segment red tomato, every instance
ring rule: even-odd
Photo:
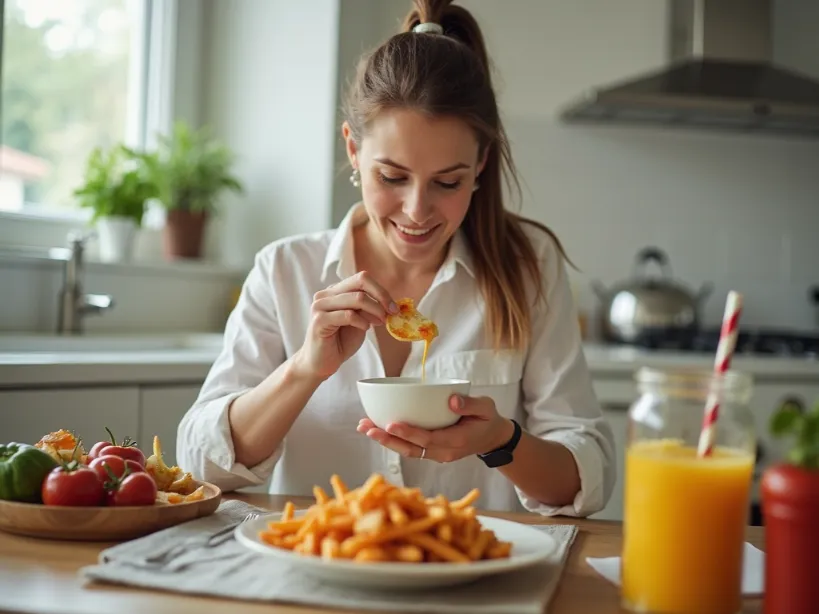
[[[98,506],[105,503],[105,492],[102,482],[95,471],[84,465],[68,463],[69,464],[55,468],[47,476],[42,485],[42,497],[44,505],[67,506]]]
[[[117,445],[115,437],[108,427],[104,427],[110,436],[110,441],[99,441],[92,447],[88,454],[89,460],[93,460],[103,455],[112,455],[135,461],[144,467],[146,462],[145,455],[129,437],[125,438],[121,445]]]
[[[112,445],[110,441],[101,441],[94,444],[90,450],[87,455],[89,461],[96,459],[104,454],[103,449]]]
[[[129,473],[144,472],[145,468],[136,461],[109,454],[105,454],[96,458],[89,463],[89,467],[96,472],[103,484],[109,481],[111,477],[105,468],[108,467],[116,478],[121,478],[124,474],[127,466],[129,469]]]
[[[136,462],[144,467],[146,459],[142,451],[137,447],[128,445],[126,446],[121,446],[109,445],[102,450],[107,455],[113,455]]]
[[[157,492],[157,487],[152,477],[148,474],[144,472],[139,472],[128,475],[111,490],[107,492],[107,504],[110,506],[149,506],[155,503]]]

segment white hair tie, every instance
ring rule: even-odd
[[[443,34],[444,32],[443,27],[439,24],[431,22],[427,22],[425,23],[420,23],[413,28],[413,32],[418,33],[428,33]]]

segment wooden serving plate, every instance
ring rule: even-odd
[[[205,497],[201,500],[170,505],[114,507],[85,507],[51,506],[0,500],[0,530],[15,534],[42,538],[81,541],[115,541],[132,539],[201,517],[212,514],[217,508],[222,498],[222,491],[216,486],[206,482],[198,482],[205,487]]]

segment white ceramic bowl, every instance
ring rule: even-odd
[[[427,377],[423,383],[420,378],[400,377],[385,377],[360,380],[357,383],[359,395],[366,413],[375,425],[383,429],[389,424],[400,422],[428,430],[444,428],[455,424],[460,416],[449,409],[448,401],[452,394],[469,395],[470,382],[462,379],[434,378]]]

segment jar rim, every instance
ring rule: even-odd
[[[722,374],[715,373],[713,369],[708,369],[700,367],[656,367],[642,366],[636,372],[634,378],[639,386],[653,386],[675,388],[688,388],[713,387],[727,391],[745,391],[753,386],[753,378],[749,373],[731,369]]]

